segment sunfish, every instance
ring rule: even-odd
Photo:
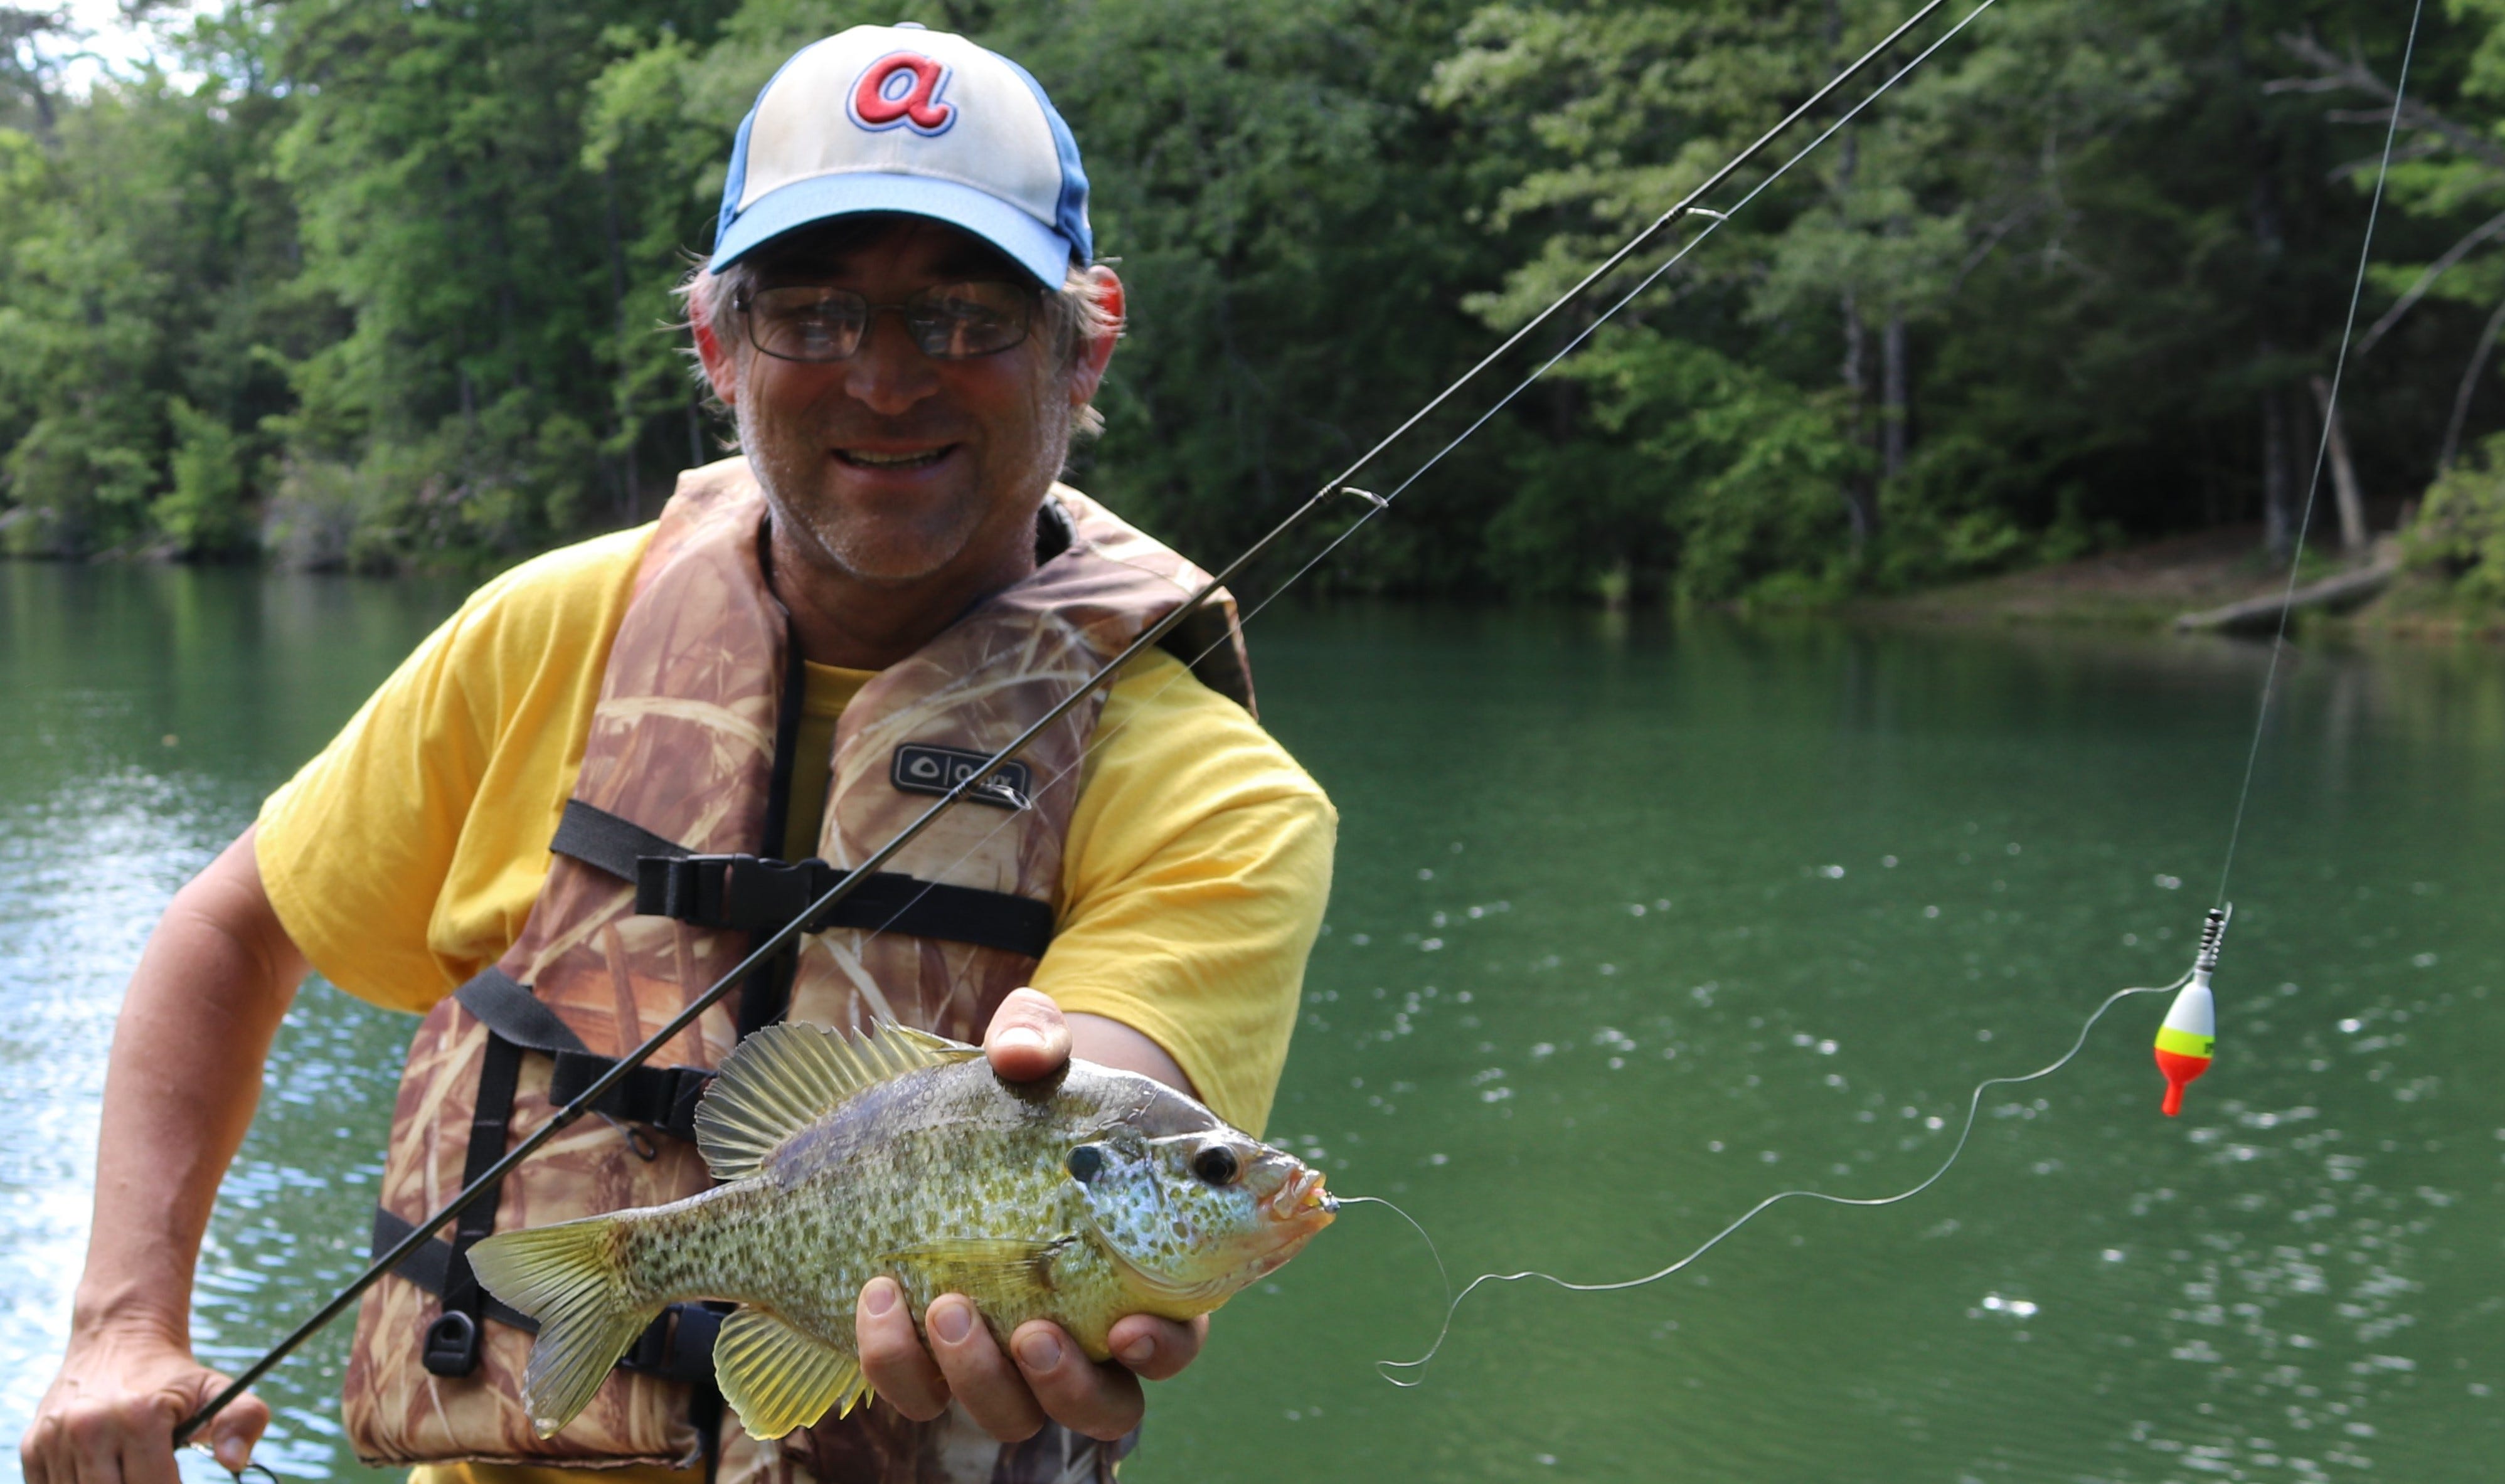
[[[1094,1360],[1107,1360],[1111,1325],[1132,1312],[1182,1321],[1216,1309],[1241,1288],[1288,1261],[1336,1213],[1320,1172],[1226,1124],[1199,1103],[1147,1078],[1075,1060],[1061,1076],[1023,1085],[999,1080],[976,1047],[891,1024],[866,1037],[796,1023],[766,1028],[739,1043],[696,1112],[698,1145],[720,1186],[671,1204],[492,1235],[468,1254],[483,1286],[541,1325],[523,1377],[523,1404],[541,1436],[552,1434],[584,1408],[617,1361],[665,1305],[684,1300],[733,1301],[714,1350],[718,1386],[752,1435],[769,1440],[867,1400],[855,1345],[855,1298],[867,1280],[884,1273],[901,1283],[918,1325],[931,1300],[951,1290],[970,1297],[997,1337],[1035,1318],[1058,1323]]]

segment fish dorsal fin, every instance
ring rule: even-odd
[[[696,1110],[694,1124],[699,1148],[715,1180],[726,1182],[754,1174],[768,1155],[799,1129],[816,1122],[863,1089],[923,1068],[950,1064],[981,1056],[979,1048],[892,1023],[880,1023],[874,1035],[858,1036],[812,1024],[787,1023],[765,1027],[738,1043]]]
[[[751,1435],[767,1442],[811,1425],[831,1411],[845,1413],[870,1394],[856,1360],[845,1353],[794,1327],[762,1309],[742,1305],[723,1323],[714,1351],[717,1385]]]

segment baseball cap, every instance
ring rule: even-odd
[[[711,263],[717,272],[786,232],[840,216],[877,212],[906,213],[948,223],[991,243],[1046,287],[1059,287],[1072,264],[1092,258],[1086,182],[1075,139],[1040,85],[1019,65],[960,36],[907,24],[857,26],[811,44],[790,58],[761,90],[736,134]]]

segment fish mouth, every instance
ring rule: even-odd
[[[1324,1177],[1321,1171],[1299,1166],[1264,1203],[1265,1212],[1273,1220],[1319,1226],[1328,1223],[1335,1216],[1338,1203],[1324,1188]]]

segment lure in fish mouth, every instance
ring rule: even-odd
[[[1110,1326],[1127,1313],[1187,1321],[1291,1259],[1337,1213],[1321,1172],[1225,1123],[1198,1102],[1147,1078],[1076,1060],[1054,1084],[1003,1084],[975,1047],[889,1024],[867,1037],[790,1024],[752,1035],[733,1052],[696,1113],[698,1144],[720,1186],[677,1203],[490,1236],[469,1252],[474,1270],[492,1294],[541,1325],[521,1388],[536,1430],[551,1436],[590,1404],[619,1358],[666,1304],[696,1299],[735,1302],[713,1352],[720,1390],[754,1436],[772,1439],[867,1400],[853,1333],[856,1297],[871,1277],[890,1276],[902,1285],[917,1322],[939,1294],[965,1293],[1002,1339],[1032,1318],[1058,1323],[1093,1360],[1108,1360]]]

